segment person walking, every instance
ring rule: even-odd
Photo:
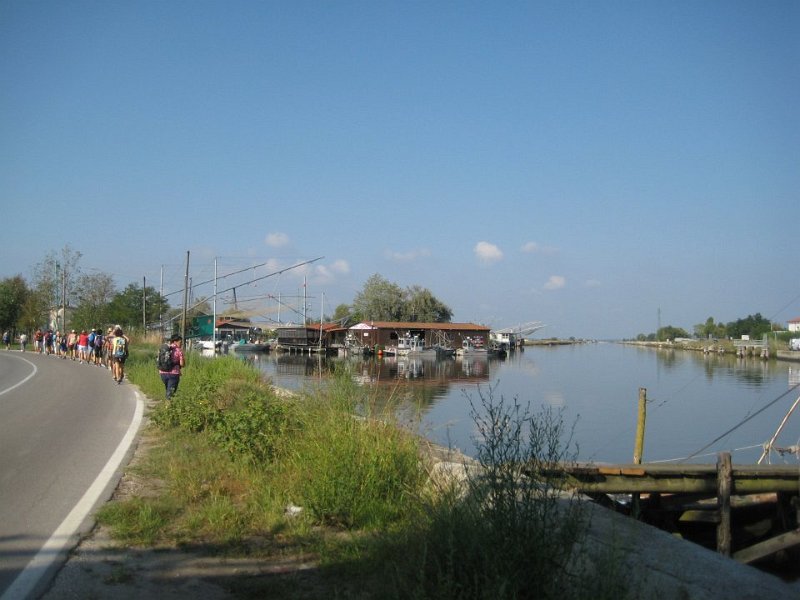
[[[21,351],[24,352],[26,351],[26,346],[28,339],[27,335],[23,332],[20,336],[19,339],[20,341]]]
[[[182,338],[179,334],[175,334],[170,339],[169,343],[165,349],[164,347],[159,351],[158,362],[158,367],[160,376],[165,386],[166,399],[169,400],[177,391],[181,375],[181,370],[185,365],[185,359],[182,350]]]
[[[67,337],[67,346],[68,352],[70,359],[74,361],[76,359],[78,336],[75,330],[73,328]]]
[[[4,331],[2,340],[5,347],[7,351],[10,350],[11,339],[11,335],[9,331],[7,330],[5,331]]]
[[[84,328],[79,335],[77,344],[78,352],[79,363],[82,364],[86,361],[88,364],[88,333]]]
[[[114,329],[112,356],[112,376],[117,383],[121,384],[124,377],[124,365],[128,355],[129,338],[124,335],[121,327],[118,324]]]

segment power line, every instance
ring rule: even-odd
[[[763,412],[800,387],[800,382],[791,387],[785,392],[758,410],[754,413],[750,415],[703,447],[681,460],[681,462],[688,460],[703,452],[758,415]]]

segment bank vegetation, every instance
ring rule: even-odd
[[[566,493],[556,481],[530,481],[520,472],[523,465],[552,463],[568,459],[569,436],[559,413],[544,411],[534,414],[517,402],[485,395],[471,400],[478,439],[474,464],[452,463],[443,471],[422,439],[396,422],[391,398],[379,397],[374,389],[355,385],[347,372],[339,372],[323,385],[294,395],[279,394],[254,368],[232,357],[208,359],[190,354],[179,391],[172,400],[154,403],[146,436],[156,442],[137,468],[138,476],[150,482],[146,493],[111,501],[97,517],[124,543],[132,546],[189,547],[224,556],[272,560],[278,557],[300,557],[314,565],[315,584],[308,585],[308,570],[284,580],[284,587],[276,589],[274,580],[247,578],[227,585],[239,597],[328,598],[624,598],[630,594],[612,556],[589,556],[581,543],[588,525],[582,502]],[[127,373],[149,398],[162,398],[164,389],[154,367],[155,346],[134,344]]]

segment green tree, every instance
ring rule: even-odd
[[[379,275],[375,274],[370,277],[364,285],[362,291],[358,293],[351,307],[341,306],[342,313],[349,307],[354,321],[402,321],[425,322],[449,322],[452,316],[452,310],[433,295],[429,290],[416,285],[403,289]]]
[[[362,321],[358,313],[353,310],[352,306],[345,304],[339,304],[336,308],[330,320],[341,322],[343,326],[351,325]]]
[[[32,287],[32,293],[37,298],[28,305],[27,316],[28,321],[35,318],[31,311],[40,311],[35,320],[43,326],[50,322],[50,314],[63,305],[70,305],[69,299],[75,294],[77,282],[81,274],[79,264],[82,256],[81,252],[74,250],[67,244],[58,253],[51,251],[38,263],[33,268]]]
[[[110,323],[109,312],[109,305],[117,292],[111,275],[101,272],[89,274],[83,274],[78,277],[76,287],[79,291],[79,303],[72,315],[72,321],[74,328],[88,330],[97,326],[103,326]]]
[[[713,338],[718,339],[726,337],[726,326],[720,322],[715,322],[714,317],[709,317],[705,322],[694,326],[694,332],[695,336],[702,339]]]
[[[450,322],[452,315],[452,310],[440,301],[427,289],[415,285],[408,288],[405,293],[405,307],[404,305],[405,316],[404,320],[422,322]]]
[[[12,329],[17,326],[22,314],[22,310],[30,291],[26,282],[20,274],[13,277],[3,279],[0,283],[0,328],[4,331],[8,329]]]
[[[658,341],[662,341],[673,340],[676,338],[688,338],[689,334],[683,329],[669,325],[661,328],[658,330],[656,336]]]
[[[116,293],[108,306],[108,320],[126,329],[141,328],[143,321],[143,287],[135,283],[131,283],[123,291]],[[170,309],[168,302],[151,286],[147,286],[144,290],[146,321],[148,325],[158,323],[161,316],[166,317]]]
[[[363,288],[356,296],[353,303],[354,311],[361,315],[361,320],[384,321],[398,321],[403,319],[404,315],[403,305],[404,301],[402,289],[396,284],[390,282],[378,274],[374,274],[366,282]]]
[[[748,335],[752,339],[760,339],[771,331],[771,322],[763,317],[759,312],[754,315],[749,315],[743,319],[728,323],[726,327],[728,335],[734,338],[739,338],[743,335]]]

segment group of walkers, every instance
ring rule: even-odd
[[[48,355],[85,364],[106,367],[112,374],[115,381],[120,385],[124,377],[124,367],[128,354],[130,341],[118,324],[114,327],[109,327],[105,333],[101,328],[80,331],[72,330],[67,333],[57,331],[37,329],[33,336],[33,351],[40,354]],[[20,348],[23,353],[27,350],[28,336],[23,332],[19,337]],[[6,350],[10,350],[12,341],[10,332],[6,331],[3,335],[3,343]]]
[[[38,353],[76,361],[82,364],[101,366],[110,370],[115,381],[120,385],[125,377],[124,369],[129,350],[130,340],[123,332],[121,326],[109,327],[105,335],[101,328],[80,331],[72,330],[65,335],[58,331],[36,329],[34,336],[34,351]],[[159,350],[157,365],[160,377],[165,386],[166,398],[170,399],[177,390],[181,375],[181,370],[185,365],[185,359],[182,347],[183,338],[175,333]],[[10,350],[13,340],[10,331],[4,331],[2,341],[6,350]],[[23,353],[27,350],[28,336],[23,332],[19,337],[20,348]]]

